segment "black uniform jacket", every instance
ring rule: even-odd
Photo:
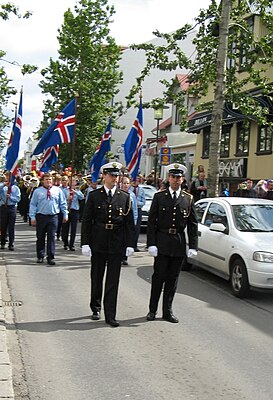
[[[182,190],[179,197],[174,201],[171,196],[169,190],[164,190],[155,194],[151,206],[149,214],[147,230],[147,246],[157,246],[159,254],[167,255],[175,257],[183,257],[186,253],[186,242],[184,229],[187,227],[188,238],[189,242],[189,248],[197,250],[198,240],[198,224],[195,212],[193,208],[193,196],[185,191]]]
[[[81,245],[89,245],[93,253],[94,252],[109,253],[113,254],[118,253],[122,253],[126,247],[134,247],[134,240],[135,230],[134,226],[133,213],[131,205],[130,195],[126,192],[117,188],[111,201],[110,202],[103,187],[90,192],[86,205],[85,206],[82,220],[81,239]]]

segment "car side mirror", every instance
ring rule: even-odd
[[[224,233],[227,233],[227,228],[224,224],[220,223],[212,223],[209,228],[210,230]]]

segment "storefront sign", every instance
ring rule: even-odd
[[[219,163],[219,176],[223,178],[227,177],[234,178],[244,178],[246,177],[247,165],[247,161],[246,157],[241,159],[234,159],[220,160]]]

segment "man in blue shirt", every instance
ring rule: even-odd
[[[79,201],[84,199],[84,194],[78,189],[76,189],[77,179],[74,177],[72,177],[71,182],[71,187],[61,188],[67,200],[68,208],[69,212],[68,221],[62,225],[62,238],[64,245],[64,249],[67,250],[69,246],[70,251],[75,251],[74,245],[76,236],[78,220],[79,220],[79,215],[80,205]],[[70,230],[70,240],[69,237],[69,228]]]
[[[8,246],[10,251],[14,250],[15,227],[16,217],[17,205],[21,198],[20,189],[15,185],[10,185],[10,181],[7,175],[4,176],[4,182],[0,182],[0,189],[1,225],[1,249],[5,249],[5,245],[7,234],[8,236],[9,244]]]
[[[42,185],[34,191],[30,204],[29,212],[29,216],[31,220],[31,225],[36,227],[36,234],[37,240],[36,245],[37,259],[37,263],[42,263],[45,255],[45,239],[47,235],[47,261],[48,265],[55,265],[54,257],[55,255],[55,237],[58,224],[58,215],[61,211],[63,215],[63,222],[67,222],[68,218],[68,208],[66,199],[61,189],[57,186],[53,186],[52,181],[52,176],[48,173],[44,173],[42,180]]]

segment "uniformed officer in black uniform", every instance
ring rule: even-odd
[[[122,258],[125,249],[126,256],[131,256],[134,252],[134,240],[135,232],[133,214],[130,197],[129,193],[122,190],[117,187],[117,181],[123,164],[112,162],[102,166],[103,179],[104,185],[100,188],[90,192],[83,214],[81,238],[82,254],[87,256],[91,256],[91,299],[90,306],[93,313],[91,317],[94,321],[100,319],[101,303],[103,288],[103,279],[107,264],[107,268],[104,295],[103,304],[106,323],[114,327],[120,326],[116,318],[116,312],[118,289]]]
[[[187,169],[183,165],[174,163],[167,167],[169,186],[166,190],[158,192],[154,195],[149,214],[147,230],[147,245],[150,255],[154,256],[154,271],[152,278],[151,293],[147,321],[155,320],[161,292],[164,284],[163,305],[163,319],[173,323],[179,323],[178,319],[173,315],[172,306],[173,299],[175,294],[182,261],[186,254],[186,243],[184,230],[187,226],[189,245],[188,257],[197,255],[198,229],[198,225],[196,215],[193,209],[193,196],[184,190],[181,190],[182,178]]]

